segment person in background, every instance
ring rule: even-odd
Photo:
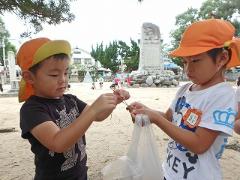
[[[120,88],[119,83],[120,79],[116,77],[113,79],[112,85],[111,83],[110,87],[112,90],[119,89]]]
[[[236,118],[236,120],[234,126],[234,131],[238,134],[240,135],[240,75],[237,80],[237,86],[236,93],[236,97],[238,104],[238,114]]]
[[[3,72],[0,71],[0,91],[3,92],[3,78],[2,75],[3,77]]]
[[[71,94],[64,93],[68,86],[68,73],[71,54],[71,46],[66,40],[51,40],[47,38],[37,38],[25,42],[20,48],[17,54],[17,63],[20,67],[22,71],[22,78],[20,82],[19,97],[19,101],[23,102],[20,112],[20,127],[22,131],[21,135],[24,139],[28,139],[35,157],[35,180],[87,180],[87,168],[86,142],[85,133],[94,121],[102,121],[107,118],[121,101],[129,98],[129,92],[122,90],[117,90],[113,93],[108,93],[100,95],[91,105],[88,105],[77,97]]]
[[[115,85],[117,88],[121,88],[121,79],[117,77],[115,77],[114,80]]]
[[[132,82],[132,77],[131,79],[130,75],[127,75],[126,82],[128,87],[130,87],[132,85],[131,80]]]
[[[183,34],[179,47],[169,54],[174,57],[181,57],[184,67],[185,72],[191,82],[184,85],[179,89],[167,112],[160,112],[137,102],[131,104],[129,109],[132,117],[134,118],[136,114],[144,114],[148,115],[149,119],[168,135],[170,139],[167,146],[167,152],[166,159],[163,163],[163,167],[164,175],[166,180],[177,180],[181,179],[192,180],[222,180],[222,175],[219,160],[221,157],[228,138],[233,132],[233,127],[237,111],[237,106],[234,89],[229,83],[225,82],[224,73],[226,68],[236,66],[240,64],[239,58],[240,40],[234,37],[235,29],[230,22],[219,19],[209,19],[196,22],[190,25]]]
[[[92,84],[91,89],[94,90],[96,89],[95,82],[93,80]]]
[[[104,80],[103,77],[100,77],[99,80],[99,86],[101,90],[103,88],[103,84]]]

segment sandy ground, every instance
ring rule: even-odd
[[[117,159],[119,157],[125,155],[128,149],[131,139],[133,127],[130,116],[125,109],[127,107],[122,103],[113,111],[111,119],[109,116],[104,122],[94,122],[86,133],[87,141],[87,147],[89,172],[89,180],[101,180],[101,169],[110,162]],[[0,180],[26,180],[33,179],[34,172],[33,155],[30,150],[29,144],[27,140],[23,140],[20,136],[19,121],[19,110],[21,106],[18,102],[17,97],[2,97],[0,100],[0,129],[9,128],[15,128],[16,132],[6,132],[0,134]],[[149,106],[163,111],[167,109],[178,88],[128,88],[127,90],[131,93],[131,99],[127,102],[138,101],[143,102]],[[224,180],[240,180],[240,152],[230,149],[226,149],[221,160],[221,164],[223,172]],[[72,85],[69,92],[76,95],[81,99],[89,103],[93,102],[101,93],[110,92],[109,85],[105,83],[103,89],[90,90],[90,84],[82,84],[70,84]],[[160,129],[153,125],[154,132],[158,143],[159,154],[162,160],[165,154],[165,148],[168,137]],[[236,141],[240,141],[240,136],[234,134],[234,136],[230,138],[230,142]]]

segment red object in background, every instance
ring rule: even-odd
[[[131,85],[132,78],[131,77],[127,77],[126,80],[127,83],[130,87]]]
[[[120,78],[114,78],[115,85],[116,83],[117,85],[120,81]]]

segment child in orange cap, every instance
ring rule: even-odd
[[[238,134],[240,135],[240,75],[237,80],[237,84],[236,95],[238,106],[238,114],[236,118],[236,120],[234,126],[234,131]]]
[[[176,57],[182,57],[185,73],[192,82],[182,86],[178,91],[174,100],[169,108],[166,112],[160,112],[150,108],[138,102],[132,103],[130,108],[131,114],[134,118],[136,114],[147,114],[152,122],[160,128],[170,137],[167,147],[167,156],[163,164],[164,175],[166,180],[178,180],[182,179],[195,180],[221,180],[222,176],[219,161],[226,145],[228,136],[232,135],[237,106],[234,89],[225,81],[224,74],[225,68],[240,65],[239,54],[240,41],[234,37],[235,28],[229,22],[218,19],[210,19],[193,23],[185,30],[178,48],[169,54]]]
[[[20,83],[19,100],[21,102],[25,101],[20,110],[20,126],[22,130],[22,137],[29,140],[31,145],[31,149],[35,156],[35,180],[87,180],[87,168],[86,164],[87,158],[85,147],[86,147],[85,133],[93,121],[101,121],[108,117],[118,103],[125,99],[129,99],[129,92],[122,90],[118,90],[114,93],[107,93],[100,96],[89,106],[72,94],[63,94],[68,85],[68,68],[70,59],[71,49],[70,45],[67,41],[61,40],[50,40],[47,38],[37,38],[26,42],[21,46],[17,54],[17,64],[21,67],[23,78]]]

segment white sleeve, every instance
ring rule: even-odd
[[[178,99],[179,99],[179,97],[183,95],[188,88],[192,85],[192,83],[188,83],[180,87],[175,96],[173,100],[170,105],[170,109],[174,112],[175,107]]]
[[[236,96],[237,102],[240,102],[240,86],[238,86],[236,90]]]
[[[216,92],[210,98],[209,96],[207,103],[205,104],[203,112],[199,126],[202,127],[218,131],[225,133],[232,136],[234,123],[237,112],[237,102],[235,96],[235,91],[232,89],[221,89],[220,88],[216,90]]]

